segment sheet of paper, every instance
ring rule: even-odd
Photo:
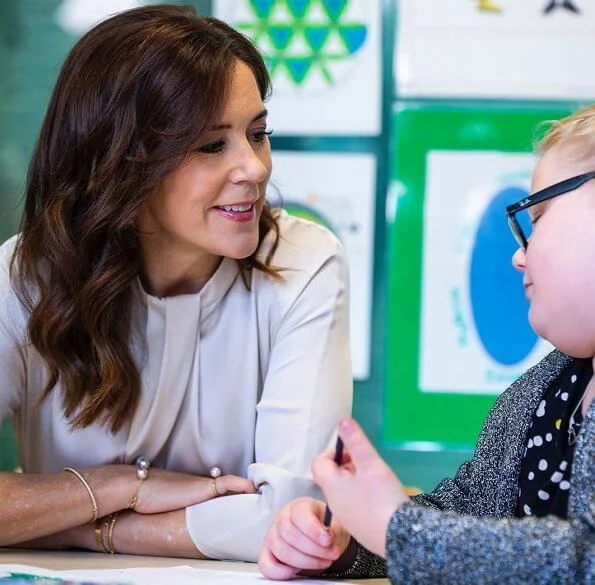
[[[39,578],[54,579],[55,585],[188,585],[214,584],[221,585],[250,584],[255,583],[271,583],[259,573],[237,571],[225,571],[198,569],[187,566],[152,568],[131,568],[125,569],[53,571],[32,566],[20,565],[6,565],[0,564],[0,584],[4,582],[10,585],[12,575],[15,583],[27,583],[27,577],[31,577],[31,583],[46,585]],[[329,585],[333,583],[346,583],[343,581],[308,579],[294,579],[291,583],[306,582],[310,585]]]

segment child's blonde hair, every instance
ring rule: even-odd
[[[580,110],[564,118],[547,123],[548,127],[544,135],[536,143],[536,150],[538,154],[542,155],[551,148],[557,145],[572,146],[573,153],[580,161],[595,154],[595,105],[591,105]]]

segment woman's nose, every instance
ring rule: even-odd
[[[232,173],[231,180],[234,182],[243,182],[260,183],[266,180],[269,174],[268,154],[264,153],[261,154],[253,149],[248,143],[237,154],[237,158]]]
[[[519,247],[515,252],[512,257],[512,264],[515,269],[520,272],[524,272],[526,265],[526,253],[523,248]]]

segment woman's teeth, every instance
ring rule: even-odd
[[[241,212],[249,211],[252,206],[252,204],[246,204],[244,205],[237,205],[223,206],[219,206],[221,210],[222,209],[226,211]]]

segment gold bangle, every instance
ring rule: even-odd
[[[139,457],[136,461],[136,473],[139,480],[138,486],[133,495],[130,499],[128,507],[130,509],[135,509],[143,482],[148,478],[150,465],[151,464],[149,459],[145,457]]]
[[[118,552],[113,543],[113,534],[116,521],[118,517],[118,512],[114,512],[105,518],[104,524],[106,531],[106,537],[104,543],[105,547],[110,554],[114,554],[118,553]]]
[[[108,552],[104,544],[103,539],[103,519],[97,519],[94,524],[95,537],[97,546],[99,552],[104,553]]]
[[[98,508],[96,499],[90,486],[84,477],[76,470],[69,467],[63,469],[65,472],[69,472],[73,474],[78,478],[85,488],[91,500],[92,506],[92,518],[89,522],[93,523],[97,520],[98,514]]]

